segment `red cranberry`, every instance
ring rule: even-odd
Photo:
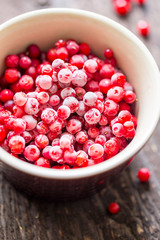
[[[148,181],[150,177],[150,173],[149,169],[145,168],[141,168],[141,170],[140,168],[137,174],[137,176],[141,182],[147,182]]]
[[[113,202],[111,203],[110,203],[108,207],[108,211],[112,214],[114,214],[118,213],[120,209],[119,204]]]
[[[139,34],[145,37],[147,37],[149,35],[150,31],[150,27],[148,22],[144,20],[139,20],[137,24],[137,30]]]

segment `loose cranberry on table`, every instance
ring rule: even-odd
[[[149,169],[145,168],[141,168],[141,170],[140,168],[137,174],[138,179],[142,182],[147,182],[148,181],[150,177],[150,173]]]
[[[115,214],[119,212],[120,208],[119,204],[113,202],[111,203],[110,203],[108,207],[108,211],[112,214]]]
[[[81,168],[94,165],[110,159],[124,149],[132,139],[134,137],[137,124],[137,120],[132,111],[132,105],[136,99],[136,95],[131,84],[127,82],[127,78],[117,65],[113,49],[108,48],[104,49],[104,55],[105,59],[101,59],[93,54],[90,47],[87,43],[79,43],[74,40],[64,40],[60,39],[46,52],[42,52],[40,48],[35,43],[28,46],[24,52],[17,55],[13,54],[6,56],[5,63],[6,68],[0,78],[2,85],[0,92],[0,146],[17,158],[22,159],[37,166],[41,167],[64,170],[77,168]],[[130,5],[130,1],[124,0],[115,0],[116,7],[120,14],[129,11]],[[110,207],[110,212],[114,213],[118,211],[117,205],[113,204]],[[140,177],[144,180],[141,172]],[[122,6],[125,2],[126,6]]]
[[[150,33],[150,28],[149,23],[145,20],[139,20],[137,23],[137,30],[140,35],[144,37],[147,37]]]

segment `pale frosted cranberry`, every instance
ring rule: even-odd
[[[88,136],[93,139],[95,139],[99,134],[99,129],[96,127],[90,127],[88,130]]]
[[[68,42],[67,40],[66,47],[70,55],[76,55],[74,54],[78,53],[79,49],[79,45],[76,43],[77,42],[73,40],[69,40]]]
[[[39,109],[39,104],[37,100],[38,99],[32,98],[28,98],[26,104],[24,105],[24,109],[25,113],[29,114],[30,115],[34,115],[38,113]]]
[[[8,140],[7,139],[3,139],[5,140],[0,142],[0,147],[4,149],[5,151],[10,152],[10,149],[8,145]]]
[[[47,90],[51,88],[52,86],[52,78],[48,75],[39,75],[36,79],[36,85],[38,86],[39,85],[42,89]]]
[[[71,112],[69,107],[64,105],[63,105],[59,107],[57,111],[57,113],[58,117],[64,120],[68,118],[69,118]]]
[[[51,158],[53,161],[57,161],[62,158],[63,154],[63,150],[59,147],[61,146],[52,146],[49,152],[49,154]]]
[[[25,131],[21,133],[20,136],[24,138],[25,142],[25,144],[29,143],[32,139],[32,135],[27,131]]]
[[[104,151],[109,155],[113,155],[113,156],[117,154],[119,151],[119,147],[118,142],[114,139],[116,138],[112,138],[108,140],[104,145]]]
[[[102,114],[99,122],[99,125],[104,126],[106,126],[108,124],[108,120],[107,117]]]
[[[129,90],[125,92],[124,97],[124,101],[129,104],[133,103],[136,99],[136,94],[132,91]]]
[[[88,155],[88,151],[89,147],[93,145],[94,143],[94,141],[89,139],[89,140],[86,141],[83,145],[83,151],[85,151]]]
[[[118,73],[114,73],[111,78],[111,82],[113,85],[117,85],[123,87],[126,82],[126,76],[122,73],[116,72]]]
[[[50,65],[52,64],[46,64],[44,65],[43,65],[40,71],[41,74],[43,75],[47,75],[52,76],[53,70],[52,66]]]
[[[87,82],[87,76],[85,72],[81,70],[78,70],[74,71],[72,78],[72,84],[77,87],[81,87],[85,86],[85,85]]]
[[[99,91],[99,83],[98,82],[94,80],[90,80],[90,82],[89,80],[85,86],[86,91],[91,92]]]
[[[54,109],[50,108],[46,108],[46,109],[42,111],[41,117],[42,121],[46,123],[46,124],[50,124],[54,122],[57,118],[57,113]]]
[[[125,82],[123,87],[125,91],[129,91],[127,90],[132,91],[133,91],[133,87],[129,82]]]
[[[132,139],[135,135],[136,131],[135,133],[135,129],[133,129],[129,131],[126,131],[125,135],[126,139]]]
[[[100,134],[100,135],[104,135],[106,138],[108,140],[113,137],[113,134],[111,129],[110,126],[103,126],[99,128]]]
[[[68,61],[69,53],[66,47],[61,47],[57,49],[56,50],[56,56],[59,60],[60,59]]]
[[[12,153],[19,154],[21,154],[23,151],[25,146],[25,142],[24,138],[18,135],[14,135],[16,136],[11,137],[8,143],[8,144],[10,148]]]
[[[118,113],[119,107],[119,106],[115,101],[108,99],[107,99],[104,104],[104,115],[113,116],[114,116]]]
[[[78,67],[75,66],[69,63],[65,62],[64,64],[64,68],[65,68],[69,69],[72,73],[77,70],[78,70]]]
[[[110,88],[107,93],[108,100],[109,99],[110,99],[116,102],[120,102],[123,98],[125,94],[124,89],[122,87],[118,86],[113,86],[115,87]]]
[[[112,76],[115,72],[115,71],[114,67],[110,64],[105,64],[101,67],[100,72],[101,77],[106,78],[111,78]]]
[[[41,148],[45,148],[48,144],[49,146],[49,140],[47,136],[43,134],[40,134],[36,136],[35,139],[35,145],[36,143],[37,147]]]
[[[53,131],[57,132],[61,131],[63,127],[63,120],[59,118],[57,119],[50,125],[49,126],[50,131],[52,131],[55,132]]]
[[[28,161],[32,162],[36,161],[39,157],[40,156],[40,152],[39,148],[35,145],[28,145],[24,150],[24,156]]]
[[[11,84],[12,83],[18,82],[16,81],[18,80],[20,76],[20,72],[16,69],[12,68],[14,69],[9,68],[7,70],[6,68],[4,75],[6,82]]]
[[[61,148],[64,149],[71,149],[71,148],[73,141],[72,137],[67,134],[65,134],[61,136],[60,139],[59,143]]]
[[[27,50],[30,58],[38,58],[40,55],[40,47],[39,49],[38,45],[34,44],[32,44],[28,46]]]
[[[51,166],[49,160],[43,157],[41,157],[35,161],[35,165],[41,167],[50,168]]]
[[[20,58],[19,61],[19,66],[23,69],[27,69],[31,64],[31,59],[29,57],[25,56],[24,56]]]
[[[104,153],[104,147],[103,149],[102,145],[96,143],[92,145],[91,145],[88,150],[88,154],[94,159],[102,157]]]
[[[8,55],[5,59],[5,64],[7,68],[17,68],[18,66],[19,61],[19,57],[18,56],[13,54],[14,55]]]
[[[69,133],[74,134],[80,131],[82,127],[82,125],[80,121],[76,119],[72,119],[68,121],[67,124],[66,128]]]
[[[126,131],[123,125],[124,124],[119,123],[115,123],[114,125],[113,123],[112,130],[113,134],[117,137],[120,137],[125,136]]]
[[[79,131],[76,135],[75,137],[77,142],[81,144],[85,143],[88,139],[88,137],[87,133],[83,131]]]
[[[118,117],[118,121],[123,124],[124,123],[127,121],[130,121],[132,115],[131,114],[128,110],[123,110],[119,112]]]
[[[111,120],[110,123],[111,128],[115,123],[119,123],[118,118],[117,116]]]
[[[75,90],[76,94],[76,98],[79,100],[83,100],[84,94],[85,96],[86,90],[85,89],[80,87],[76,87]]]
[[[36,127],[37,123],[37,121],[33,116],[29,115],[25,115],[21,118],[24,120],[25,120],[26,124],[26,131],[30,131],[34,129]]]
[[[60,146],[60,138],[57,138],[53,139],[53,140],[51,144],[53,146]]]
[[[48,89],[48,91],[51,95],[56,93],[58,89],[58,88],[57,84],[53,83],[51,87],[51,88]]]
[[[91,73],[95,73],[98,69],[98,65],[96,61],[91,59],[90,59],[86,61],[85,62],[83,67],[85,71]]]
[[[83,68],[83,65],[85,61],[83,57],[79,54],[76,54],[71,57],[69,62],[73,65],[80,69]]]
[[[28,90],[32,89],[33,85],[34,85],[34,81],[32,77],[28,75],[22,75],[22,76],[19,80],[19,85],[22,90]]]
[[[101,113],[102,113],[104,109],[104,105],[102,101],[99,100],[98,99],[93,107],[99,110],[100,112]]]
[[[133,114],[131,117],[131,121],[133,122],[134,126],[135,129],[137,126],[137,119]]]
[[[1,125],[0,126],[0,142],[4,140],[6,138],[7,134],[7,132],[5,126]]]
[[[25,113],[22,107],[17,106],[16,104],[13,108],[13,113],[15,116],[20,118],[21,117],[24,115],[25,115]]]
[[[83,101],[79,101],[79,107],[77,111],[75,112],[80,116],[85,116],[83,115],[87,112],[88,108],[84,103]]]
[[[63,68],[64,66],[64,61],[61,59],[57,59],[59,58],[55,59],[52,63],[52,66],[53,70],[57,72]]]
[[[88,165],[88,157],[87,153],[82,150],[80,150],[77,152],[77,156],[75,161],[75,165],[77,165],[79,167],[87,167]]]
[[[61,94],[61,98],[64,99],[67,97],[72,97],[70,96],[75,97],[76,95],[76,93],[74,89],[70,87],[68,87],[63,89],[62,88]]]
[[[74,97],[68,97],[64,99],[63,104],[64,105],[68,106],[70,108],[71,112],[72,113],[76,112],[78,110],[79,106],[79,101]]]
[[[125,121],[123,125],[126,131],[130,131],[134,129],[134,123],[131,121],[126,121],[126,123]]]
[[[52,77],[51,75],[53,82],[58,82],[57,73],[58,72],[54,71],[52,73]]]
[[[36,91],[32,92],[29,92],[26,94],[28,98],[37,98],[38,94],[38,92],[34,92]]]
[[[15,104],[19,106],[24,106],[27,101],[27,95],[23,92],[19,92],[15,93],[15,94],[13,98]]]
[[[11,116],[13,114],[9,111],[7,110],[3,110],[3,108],[0,112],[0,123],[2,123],[3,124],[5,119]]]
[[[15,120],[14,118],[13,125],[13,129],[16,134],[19,134],[25,131],[26,129],[26,121],[25,120],[20,118],[16,118]]]
[[[77,155],[77,152],[73,150],[66,150],[65,152],[64,150],[64,155],[63,156],[64,162],[72,166],[74,165]]]
[[[85,113],[84,117],[87,123],[92,124],[97,124],[99,121],[101,117],[101,115],[99,111],[100,110],[98,110],[95,108],[91,108],[90,110]]]
[[[41,92],[37,94],[37,99],[40,104],[44,104],[48,102],[50,98],[48,93],[46,92]]]
[[[61,89],[66,88],[71,86],[71,82],[67,83],[58,82],[58,83],[61,88]]]
[[[11,90],[7,89],[3,89],[0,93],[0,101],[2,101],[4,103],[8,101],[13,99],[13,92]]]
[[[47,146],[44,148],[43,147],[42,153],[43,157],[49,159],[51,159],[50,152],[50,151],[52,147],[52,146],[49,145]]]
[[[3,125],[4,123],[5,128],[9,130],[13,130],[14,125],[13,124],[15,119],[17,119],[17,117],[13,116],[9,116],[11,117],[8,117],[5,119]]]
[[[49,99],[49,104],[52,106],[57,106],[60,102],[60,97],[57,95],[52,95]]]
[[[95,139],[95,143],[97,143],[103,146],[104,146],[104,145],[106,141],[106,137],[103,135],[98,135]]]
[[[95,93],[91,92],[87,92],[84,96],[83,98],[83,102],[88,106],[94,106],[97,100],[97,95]]]
[[[62,83],[70,83],[72,80],[72,73],[69,69],[63,68],[65,69],[61,69],[58,73],[58,80]]]

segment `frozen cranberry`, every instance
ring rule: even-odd
[[[125,136],[126,130],[124,126],[122,125],[124,124],[119,123],[115,123],[114,125],[113,123],[112,130],[113,134],[117,137],[120,137]]]
[[[83,68],[83,66],[84,62],[85,62],[83,57],[81,55],[77,54],[75,55],[73,55],[70,59],[70,63],[75,66],[79,68],[79,69]]]
[[[97,95],[95,93],[91,92],[87,92],[84,96],[83,98],[83,102],[88,106],[94,106],[97,100]]]
[[[44,104],[48,102],[50,98],[48,93],[43,91],[37,94],[37,99],[40,104]]]
[[[20,118],[24,115],[25,115],[24,109],[22,107],[15,105],[13,107],[13,113],[15,116]]]
[[[38,113],[39,109],[39,104],[37,100],[38,99],[32,98],[28,98],[27,101],[24,106],[24,110],[26,114],[34,115]]]
[[[27,101],[27,97],[25,93],[23,92],[19,92],[15,93],[15,94],[13,98],[14,102],[16,105],[22,107],[20,106],[24,106]]]
[[[87,82],[87,76],[85,72],[81,70],[75,70],[72,76],[72,84],[77,87],[81,87],[85,86],[85,85]]]
[[[41,157],[35,161],[35,165],[41,167],[50,168],[51,166],[49,160],[44,158],[45,157]]]
[[[9,143],[8,143],[12,153],[19,154],[21,154],[23,151],[25,147],[25,142],[24,138],[18,135],[16,135],[10,138]]]
[[[38,58],[40,55],[40,48],[35,44],[30,44],[32,45],[28,46],[27,50],[30,58]]]
[[[56,58],[56,49],[54,48],[52,48],[48,50],[47,55],[47,59],[51,62],[53,62]]]
[[[79,52],[88,56],[89,55],[91,50],[90,51],[90,46],[86,43],[81,43],[79,46]]]
[[[61,148],[59,147],[61,146],[52,146],[49,152],[49,154],[51,158],[53,161],[57,161],[62,158],[63,152]]]
[[[62,119],[59,118],[55,120],[49,127],[49,129],[53,132],[57,132],[61,131],[63,127],[63,123],[64,123]]]
[[[39,157],[40,156],[40,152],[39,148],[35,145],[28,145],[24,150],[24,156],[28,161],[32,162],[36,161]]]
[[[6,119],[12,115],[10,111],[6,110],[3,110],[3,108],[0,112],[0,123],[3,124],[5,119]]]
[[[77,111],[75,112],[79,115],[77,116],[84,116],[84,115],[87,111],[88,110],[88,106],[85,105],[83,101],[79,101],[79,107]]]
[[[38,122],[38,124],[36,126],[37,131],[41,134],[47,134],[49,132],[49,128],[47,124],[42,121]]]
[[[69,53],[66,47],[61,47],[57,49],[56,52],[56,57],[63,60],[68,60],[69,54]]]
[[[110,203],[108,207],[108,211],[112,214],[115,214],[119,212],[120,208],[118,204],[113,202],[111,203]]]
[[[114,67],[110,64],[105,64],[101,67],[100,72],[101,77],[106,78],[111,78],[112,76],[115,72],[115,71]]]
[[[72,72],[68,69],[61,69],[58,73],[58,80],[62,83],[70,83],[72,80]]]
[[[35,139],[35,145],[36,143],[37,147],[41,148],[45,148],[48,144],[49,146],[49,140],[47,136],[42,134],[40,134],[36,136]]]
[[[20,136],[24,138],[25,142],[25,144],[29,143],[32,139],[32,135],[27,131],[25,131],[21,133]]]
[[[73,141],[72,137],[68,134],[63,134],[65,135],[62,135],[59,141],[59,146],[60,144],[61,149],[71,149],[71,144],[72,146]]]
[[[71,41],[67,41],[66,46],[67,49],[70,55],[74,55],[78,53],[79,49],[79,45],[74,41],[70,40]]]
[[[88,136],[93,139],[95,139],[99,134],[99,129],[95,127],[90,127],[88,130]]]
[[[101,92],[105,94],[107,94],[108,90],[112,87],[112,84],[110,79],[102,79],[99,83],[99,87]]]
[[[123,124],[124,123],[127,121],[130,121],[131,117],[131,113],[127,110],[123,110],[119,112],[118,117],[118,121]]]
[[[117,154],[119,150],[119,146],[117,140],[116,142],[115,138],[112,138],[108,140],[104,145],[104,150],[108,155],[112,155],[113,156]]]
[[[10,83],[14,83],[19,79],[20,75],[20,72],[16,69],[12,68],[14,69],[8,68],[8,70],[7,68],[4,74],[4,75],[6,82],[12,84]]]
[[[98,82],[94,80],[89,80],[91,81],[87,82],[86,86],[85,84],[85,89],[88,91],[92,92],[99,91],[99,86]]]
[[[46,109],[42,111],[41,118],[44,123],[49,124],[53,123],[57,118],[57,113],[54,109],[48,108],[46,108]]]
[[[68,97],[64,99],[63,104],[64,105],[68,106],[70,109],[71,113],[73,113],[77,111],[79,107],[79,103],[77,99],[74,97]]]
[[[126,0],[118,0],[114,1],[114,10],[120,15],[125,15],[129,13],[131,8],[131,4],[130,1]]]
[[[114,116],[118,113],[119,107],[119,106],[115,101],[108,99],[104,104],[104,115],[113,116]]]
[[[25,131],[26,129],[26,124],[25,120],[20,118],[16,118],[15,120],[14,118],[13,125],[13,129],[16,134],[19,134]]]
[[[35,128],[37,124],[37,120],[31,115],[25,115],[21,118],[24,120],[25,120],[26,124],[26,131],[30,131],[34,129]]]
[[[32,77],[28,75],[23,75],[19,80],[19,85],[21,89],[25,90],[29,90],[33,87],[34,81]]]
[[[148,168],[141,168],[140,170],[139,168],[139,172],[138,170],[137,176],[141,182],[147,182],[149,180],[150,176],[150,172]]]
[[[11,90],[7,89],[3,89],[0,93],[0,101],[4,102],[4,103],[8,101],[8,100],[12,100],[13,98],[13,92]]]
[[[88,136],[86,132],[82,131],[80,131],[76,134],[75,138],[76,136],[76,141],[81,144],[82,144],[88,140]]]
[[[104,53],[104,55],[105,57],[110,59],[111,58],[113,57],[113,51],[109,48],[107,48]]]
[[[58,108],[57,113],[58,117],[64,120],[68,118],[69,118],[70,114],[71,113],[70,108],[64,105],[63,105]]]
[[[67,123],[67,124],[66,128],[69,133],[74,134],[80,131],[82,126],[81,122],[79,120],[75,119],[70,119]]]
[[[0,126],[0,142],[1,142],[6,138],[7,132],[5,126],[1,125]]]
[[[77,153],[77,154],[75,162],[75,166],[76,165],[79,167],[84,167],[88,166],[88,155],[86,154],[87,153],[82,150],[79,150]]]
[[[104,153],[104,147],[103,149],[102,145],[96,143],[92,145],[91,145],[88,150],[88,154],[94,159],[102,157]]]
[[[99,121],[99,125],[102,126],[106,126],[108,124],[108,120],[107,117],[102,114],[100,120]]]
[[[5,64],[7,68],[17,68],[18,66],[19,61],[19,57],[16,55],[8,55],[5,59]]]
[[[144,20],[139,20],[137,24],[137,30],[139,34],[145,37],[147,37],[149,35],[150,31],[150,27],[148,22]]]
[[[36,85],[41,87],[42,89],[47,90],[51,88],[52,84],[52,78],[48,75],[39,75],[36,79]]]
[[[90,73],[94,73],[98,70],[98,66],[97,62],[91,59],[90,59],[85,62],[83,67],[85,71]]]
[[[101,113],[95,108],[91,108],[90,110],[85,113],[84,117],[87,123],[92,124],[97,124],[99,121],[101,117]]]
[[[60,97],[57,95],[52,95],[49,99],[49,104],[54,107],[55,106],[57,106],[60,102]]]
[[[29,57],[25,56],[24,56],[20,58],[19,61],[19,66],[23,69],[27,69],[31,64],[31,59]]]
[[[106,137],[103,135],[98,135],[95,139],[95,143],[97,143],[103,146],[104,146],[104,145],[106,141]]]
[[[4,107],[5,109],[10,111],[13,112],[13,109],[14,105],[15,105],[13,100],[8,100],[8,101],[4,103]]]
[[[53,72],[53,69],[51,65],[50,64],[46,64],[42,66],[40,70],[40,73],[43,75],[47,75],[52,76]]]
[[[51,159],[50,154],[50,149],[53,147],[49,145],[47,146],[44,148],[43,147],[42,153],[43,157],[49,159]]]
[[[126,82],[126,78],[124,74],[120,73],[114,73],[111,78],[111,84],[116,85],[123,87]]]
[[[55,44],[56,47],[58,48],[66,46],[66,41],[62,39],[59,39]]]

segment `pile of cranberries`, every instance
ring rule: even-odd
[[[131,84],[126,81],[126,77],[117,66],[113,51],[107,48],[104,53],[105,59],[103,60],[91,53],[90,46],[86,43],[78,43],[73,40],[58,40],[53,48],[51,48],[46,52],[42,52],[38,46],[33,44],[28,47],[25,52],[15,55],[8,55],[5,59],[5,63],[6,69],[0,79],[1,90],[0,91],[0,143],[1,147],[14,156],[22,160],[42,167],[51,168],[64,169],[79,168],[93,165],[109,159],[124,149],[134,136],[137,123],[134,115],[132,106],[136,99],[136,95]]]

